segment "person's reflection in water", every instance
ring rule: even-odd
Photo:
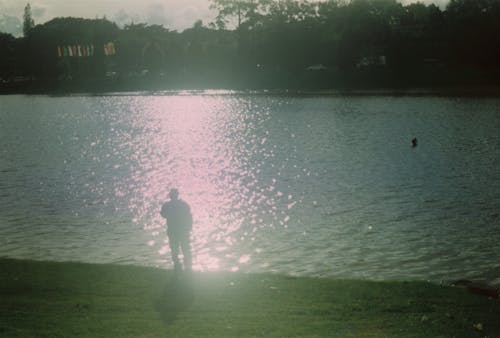
[[[174,265],[175,272],[178,273],[182,272],[182,267],[179,258],[179,249],[182,249],[184,268],[185,272],[191,272],[192,267],[190,241],[190,235],[192,228],[192,217],[189,205],[184,201],[179,198],[179,193],[177,189],[171,189],[169,195],[170,201],[164,203],[160,211],[161,216],[167,220],[167,231],[168,239]]]

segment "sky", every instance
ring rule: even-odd
[[[212,22],[215,16],[214,12],[209,9],[210,1],[206,0],[79,0],[30,0],[32,14],[36,24],[43,23],[57,17],[74,17],[93,18],[106,16],[110,20],[115,22],[121,26],[131,22],[144,22],[152,24],[161,24],[169,29],[181,31],[192,26],[198,20],[202,20],[205,25]],[[0,31],[10,33],[16,36],[22,35],[22,20],[23,10],[28,1],[18,0],[0,0]],[[443,7],[449,0],[423,0],[419,2],[434,3]],[[402,3],[417,2],[412,0],[403,0]]]

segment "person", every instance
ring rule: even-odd
[[[171,200],[164,203],[160,213],[162,217],[166,219],[167,225],[167,232],[169,244],[174,264],[174,268],[176,272],[182,272],[182,267],[179,258],[179,249],[181,249],[183,256],[184,270],[190,272],[192,268],[190,242],[190,235],[192,228],[192,217],[189,205],[184,201],[179,198],[179,191],[176,189],[171,189],[168,196]]]
[[[412,139],[412,147],[415,148],[417,146],[418,142],[416,137]]]

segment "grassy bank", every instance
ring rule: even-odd
[[[500,300],[468,293],[465,289],[446,287],[423,282],[378,282],[286,277],[268,274],[212,273],[194,273],[192,277],[176,279],[171,271],[157,269],[125,266],[40,262],[0,259],[0,337],[32,336],[55,337],[246,337],[435,337],[500,337]]]

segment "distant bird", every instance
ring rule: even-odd
[[[417,147],[417,138],[413,138],[412,141],[412,146],[413,148]]]

